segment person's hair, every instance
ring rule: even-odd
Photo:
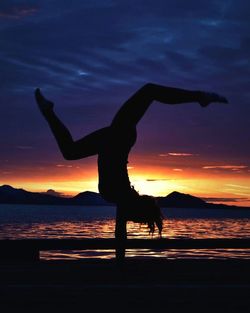
[[[130,210],[128,217],[128,221],[129,220],[140,223],[147,224],[147,225],[149,229],[149,234],[153,234],[157,226],[159,233],[160,236],[162,231],[163,225],[163,216],[159,206],[158,206],[154,197],[146,195],[138,195],[138,196],[134,203],[134,207]]]

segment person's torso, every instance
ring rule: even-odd
[[[110,132],[103,142],[98,155],[99,190],[99,192],[105,196],[106,193],[110,197],[115,198],[123,193],[127,193],[131,189],[130,182],[127,169],[128,157],[130,151],[136,140],[136,129],[127,129],[121,132],[121,130],[117,131],[111,128]]]

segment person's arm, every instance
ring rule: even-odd
[[[122,262],[124,260],[125,256],[126,245],[127,233],[126,224],[127,222],[123,214],[122,209],[117,206],[116,219],[115,231],[116,247],[116,259],[118,262]]]

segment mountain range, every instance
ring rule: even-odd
[[[103,199],[99,193],[92,192],[88,191],[82,192],[73,197],[67,198],[59,196],[47,194],[47,193],[30,192],[23,189],[17,189],[12,187],[8,185],[2,185],[0,188],[0,203],[5,204],[24,204],[47,205],[96,205],[94,206],[112,205]],[[157,197],[156,200],[160,207],[173,208],[188,208],[211,209],[250,209],[249,207],[243,207],[231,206],[223,204],[219,204],[209,203],[197,197],[188,194],[180,193],[175,191],[164,197]]]

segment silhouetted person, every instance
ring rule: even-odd
[[[182,103],[197,102],[204,107],[213,102],[222,102],[227,103],[226,99],[218,94],[167,87],[149,83],[140,88],[133,96],[126,101],[117,113],[108,127],[102,128],[86,136],[79,140],[74,141],[69,131],[57,117],[53,110],[54,104],[46,99],[41,93],[39,89],[36,89],[35,94],[36,100],[43,115],[47,121],[62,153],[66,160],[75,160],[98,154],[99,191],[103,198],[109,202],[115,203],[117,207],[116,220],[115,235],[117,242],[116,256],[118,260],[123,260],[125,253],[125,243],[127,235],[126,226],[126,221],[131,221],[143,223],[147,223],[150,230],[153,234],[156,225],[161,235],[163,225],[161,212],[153,197],[145,195],[139,195],[131,185],[128,174],[127,167],[129,153],[136,140],[136,126],[154,100],[167,104],[177,104]]]

